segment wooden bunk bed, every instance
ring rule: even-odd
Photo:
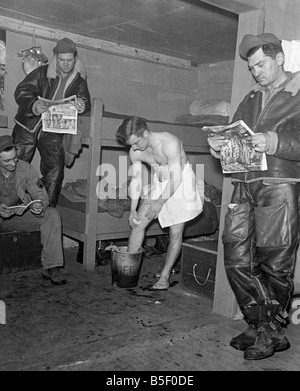
[[[78,121],[81,134],[81,141],[83,145],[88,147],[88,158],[86,200],[84,210],[80,210],[58,203],[57,208],[61,216],[62,222],[62,231],[64,235],[73,239],[83,242],[84,247],[83,254],[83,267],[87,272],[95,269],[95,251],[96,241],[120,239],[128,238],[130,234],[130,227],[128,222],[129,212],[125,211],[122,218],[117,219],[108,213],[99,213],[98,202],[96,191],[99,178],[96,174],[98,166],[101,162],[102,152],[104,148],[112,148],[125,149],[117,141],[115,137],[115,133],[125,116],[119,115],[110,115],[104,111],[104,106],[101,99],[95,98],[92,101],[91,116],[80,116]],[[201,130],[201,126],[180,124],[155,121],[148,121],[149,127],[151,131],[167,131],[176,135],[182,140],[186,153],[205,154],[209,153],[206,136]],[[156,220],[149,225],[145,236],[154,236],[169,232],[166,230],[162,230]],[[186,226],[185,230],[188,236],[197,236],[197,230],[193,229],[197,226],[196,218]]]

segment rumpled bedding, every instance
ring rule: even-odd
[[[124,184],[122,188],[114,187],[107,183],[107,188],[103,191],[98,194],[98,212],[108,212],[111,216],[119,218],[123,217],[123,212],[130,209],[130,201],[129,197],[124,196],[125,187],[128,184]],[[67,182],[61,190],[59,199],[57,204],[64,206],[71,206],[67,201],[71,202],[76,209],[82,210],[82,204],[86,202],[87,186],[87,179],[78,179],[74,182]],[[76,208],[76,203],[79,206]]]

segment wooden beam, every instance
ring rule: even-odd
[[[247,4],[241,2],[237,0],[225,0],[227,1],[221,0],[201,0],[201,3],[206,3],[208,4],[227,11],[234,13],[238,15],[247,12],[257,10],[257,8]]]
[[[136,60],[145,61],[171,67],[188,70],[192,69],[192,65],[190,61],[143,50],[98,39],[57,29],[47,27],[0,15],[0,28],[15,32],[47,39],[56,41],[66,36],[74,41],[78,47],[81,47],[99,51],[114,55],[135,59]]]

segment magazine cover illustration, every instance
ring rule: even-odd
[[[267,162],[265,153],[257,152],[252,146],[246,138],[255,133],[241,120],[228,125],[212,126],[206,126],[202,128],[202,130],[211,132],[213,134],[220,134],[227,138],[228,138],[228,143],[221,148],[220,155],[221,164],[223,173],[249,172],[250,171],[263,171],[267,170]]]
[[[49,107],[47,111],[42,114],[42,119],[43,131],[48,132],[60,133],[64,133],[76,135],[77,133],[77,108],[71,103],[76,101],[76,95],[71,97],[55,101],[48,100],[43,98],[38,98],[41,100]]]

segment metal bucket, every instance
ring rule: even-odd
[[[112,284],[122,288],[127,288],[136,287],[138,283],[141,268],[142,264],[142,258],[144,250],[141,247],[138,253],[131,253],[127,252],[128,246],[121,246],[117,249],[111,249],[111,264],[112,280]]]

